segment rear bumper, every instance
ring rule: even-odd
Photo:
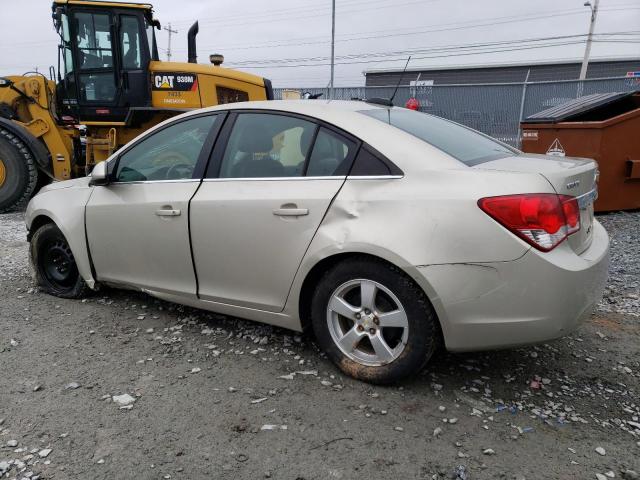
[[[604,228],[595,220],[592,244],[582,255],[576,255],[566,242],[550,252],[545,253],[531,249],[518,260],[480,264],[456,264],[419,267],[418,270],[435,292],[434,304],[439,314],[447,350],[463,351],[504,348],[543,342],[566,335],[578,327],[601,299],[607,277],[609,257],[609,238]]]

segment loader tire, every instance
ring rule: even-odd
[[[38,172],[34,156],[27,146],[15,135],[8,130],[0,128],[0,213],[23,208],[29,200],[36,187],[38,180]]]

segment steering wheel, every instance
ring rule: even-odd
[[[172,164],[176,165],[181,164],[188,164],[193,163],[185,155],[179,152],[169,150],[161,153],[155,156],[152,162],[153,165],[158,167],[163,166],[168,166]]]
[[[175,179],[186,179],[190,178],[193,172],[193,166],[186,164],[176,164],[168,168],[164,177],[168,180]]]

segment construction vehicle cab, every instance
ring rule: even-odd
[[[170,117],[188,110],[230,102],[273,99],[273,91],[268,79],[222,67],[222,55],[210,55],[211,64],[197,64],[196,40],[198,21],[188,31],[188,57],[185,62],[163,62],[159,58],[155,32],[161,25],[154,17],[152,5],[148,4],[85,0],[54,0],[52,7],[53,25],[59,36],[57,67],[49,67],[49,78],[37,72],[0,78],[0,212],[18,207],[26,203],[38,186],[52,180],[63,180],[85,175],[100,161],[105,159],[121,146],[149,128]]]
[[[53,5],[54,25],[60,37],[57,88],[58,106],[62,114],[86,121],[124,121],[132,108],[151,106],[148,71],[151,60],[158,60],[151,5],[129,5],[115,7],[110,4],[85,2],[58,2]]]

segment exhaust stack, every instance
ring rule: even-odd
[[[197,33],[198,35],[199,29],[199,25],[197,20],[190,28],[188,31],[188,63],[197,63],[196,38]]]

